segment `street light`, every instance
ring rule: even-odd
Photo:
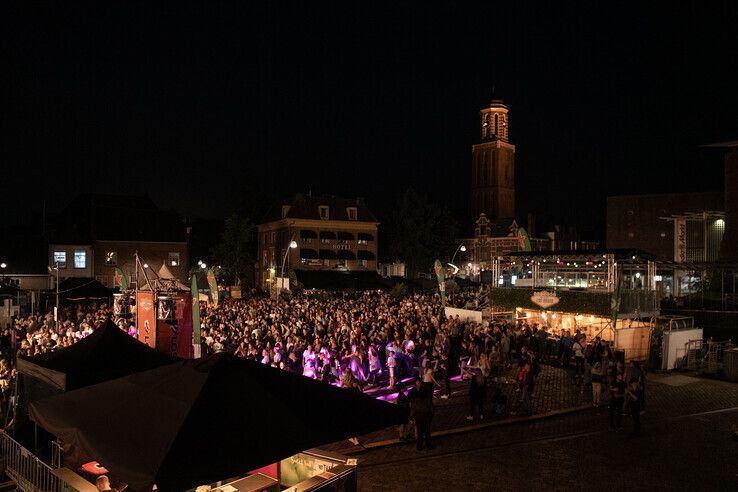
[[[286,250],[283,259],[281,269],[281,290],[285,289],[284,288],[284,271],[287,257],[290,249],[294,249],[298,246],[296,241],[294,239],[294,234],[293,234],[290,241],[288,250],[287,248]]]
[[[456,250],[452,257],[451,262],[453,264],[454,264],[454,260],[456,255],[459,251],[464,252],[467,250],[466,246],[462,243]]]
[[[56,332],[59,333],[59,267],[58,262],[54,262],[54,267],[48,266],[47,267],[49,273],[56,272],[56,297],[55,318]]]

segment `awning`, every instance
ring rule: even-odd
[[[375,254],[373,252],[365,250],[360,250],[357,252],[357,256],[359,260],[375,260],[376,258]]]
[[[316,250],[312,249],[305,248],[301,248],[300,251],[300,258],[303,259],[318,259],[318,254]]]
[[[336,235],[334,232],[330,231],[320,231],[320,239],[336,240]]]
[[[357,258],[356,257],[352,251],[348,250],[338,250],[337,253],[337,257],[338,259],[349,260],[354,260]]]
[[[305,239],[315,239],[317,238],[317,234],[315,231],[311,230],[301,230],[300,233],[300,238]]]
[[[348,232],[344,232],[338,231],[337,236],[338,240],[353,240],[355,239],[353,234]]]
[[[337,257],[336,252],[332,250],[325,249],[321,249],[319,252],[319,259],[336,259]]]
[[[358,233],[358,240],[372,241],[374,240],[374,236],[372,234],[366,233],[360,233],[362,232]]]

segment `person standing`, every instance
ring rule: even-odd
[[[400,382],[398,384],[398,395],[396,399],[396,404],[402,408],[410,408],[410,400],[405,390],[404,383]],[[401,424],[399,426],[399,437],[400,441],[412,440],[413,431],[412,416],[407,423]]]
[[[597,407],[600,406],[601,400],[603,376],[602,366],[600,362],[596,362],[591,372],[592,389],[593,405]]]
[[[621,429],[622,411],[625,399],[625,393],[627,386],[623,379],[623,373],[616,373],[615,379],[610,387],[610,394],[611,394],[609,411],[610,427],[619,430]]]
[[[638,379],[633,377],[629,382],[626,392],[627,404],[629,408],[633,423],[632,436],[635,437],[640,434],[640,423],[641,391]]]
[[[431,428],[433,413],[433,403],[432,401],[433,393],[429,391],[427,386],[423,384],[422,378],[417,378],[415,382],[415,386],[411,391],[409,395],[412,403],[412,414],[414,418],[417,430],[417,450],[421,450],[425,448],[432,449],[433,447],[431,439]]]

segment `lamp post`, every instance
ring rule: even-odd
[[[285,266],[288,254],[290,249],[294,249],[298,246],[296,241],[294,239],[294,234],[293,234],[290,241],[289,246],[286,250],[283,259],[281,267],[281,287],[280,291],[284,289],[284,274]]]
[[[56,276],[56,297],[55,318],[55,324],[56,332],[59,333],[59,267],[58,262],[54,262],[54,267],[47,267],[50,274],[55,270]]]
[[[451,261],[452,264],[454,264],[454,261],[455,257],[459,251],[464,252],[468,249],[466,247],[463,243],[459,245],[453,255]]]
[[[8,297],[7,319],[8,325],[11,331],[14,329],[11,322],[10,309],[11,300]],[[2,271],[2,283],[6,282],[5,281],[5,273],[7,266],[6,262],[2,262],[1,264],[0,262],[0,268]],[[5,302],[5,300],[2,301]]]

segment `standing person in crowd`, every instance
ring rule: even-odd
[[[640,434],[640,414],[641,398],[642,394],[639,383],[638,378],[632,378],[629,383],[625,394],[627,399],[627,403],[633,423],[632,436],[635,437]]]
[[[414,419],[417,431],[417,450],[428,449],[433,449],[431,438],[431,428],[433,413],[433,403],[432,401],[433,395],[423,383],[422,378],[416,378],[415,382],[415,386],[411,391],[409,396],[411,401],[411,413]]]
[[[405,383],[399,382],[397,386],[398,388],[398,395],[396,399],[396,404],[402,408],[410,408],[411,404],[410,399],[405,391]],[[399,437],[400,441],[412,440],[413,432],[412,415],[410,419],[407,423],[399,425]]]
[[[617,373],[613,382],[610,386],[610,404],[609,411],[610,427],[617,430],[621,430],[622,411],[625,399],[625,395],[627,384],[624,382],[622,373]]]
[[[597,407],[600,406],[601,400],[602,386],[604,375],[602,370],[602,366],[600,362],[596,362],[591,372],[592,389],[593,405]]]
[[[517,377],[520,393],[521,391],[520,406],[519,411],[511,414],[529,415],[532,412],[531,405],[531,388],[532,374],[530,365],[527,357],[521,359]]]
[[[584,354],[585,348],[584,350],[583,342],[581,338],[575,338],[572,344],[572,350],[574,354],[575,366],[575,380],[576,384],[583,385],[584,369],[584,365],[585,359]]]
[[[638,383],[640,394],[640,411],[642,414],[645,410],[645,382],[646,376],[645,372],[638,361],[631,361],[630,371],[627,372],[629,381],[634,378],[638,381]]]
[[[469,392],[470,404],[470,411],[467,420],[473,421],[475,414],[478,410],[479,421],[484,419],[484,403],[486,399],[486,378],[483,371],[477,368],[471,379]]]
[[[395,384],[395,375],[397,362],[395,350],[388,350],[387,357],[387,364],[389,375],[389,388],[394,388]]]

